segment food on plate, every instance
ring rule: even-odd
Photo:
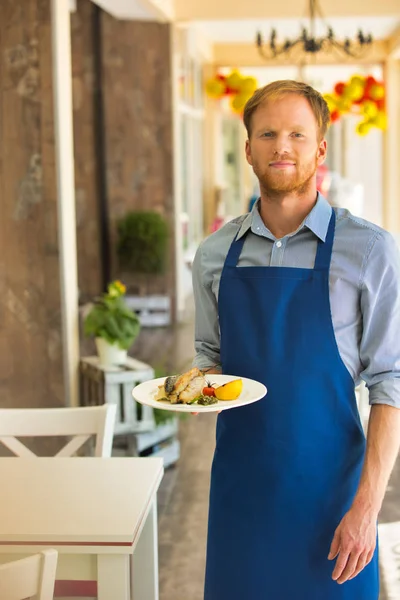
[[[215,389],[212,385],[208,383],[206,387],[204,387],[202,391],[202,395],[211,397],[215,396]]]
[[[235,400],[240,396],[243,387],[243,383],[242,379],[237,379],[220,386],[216,386],[205,379],[204,374],[198,368],[194,368],[189,371],[180,375],[166,377],[163,385],[159,386],[156,399],[160,401],[167,401],[173,404],[196,404],[206,406],[217,403],[220,400]]]
[[[206,380],[203,373],[197,368],[194,368],[189,371],[179,376],[171,376],[166,378],[164,384],[159,387],[159,391],[157,395],[157,400],[167,400],[172,404],[183,403],[190,404],[196,401],[201,395],[206,383]]]
[[[215,388],[215,395],[218,400],[236,400],[240,395],[242,391],[243,387],[243,383],[242,379],[238,379],[227,383]]]

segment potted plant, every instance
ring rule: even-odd
[[[140,332],[140,323],[136,313],[129,309],[124,300],[126,288],[120,281],[113,281],[108,286],[107,292],[96,299],[94,304],[86,316],[84,322],[84,333],[88,336],[94,336],[101,366],[108,366],[125,363],[128,350]]]
[[[159,290],[165,286],[165,282],[159,277],[165,274],[167,264],[169,229],[167,220],[156,211],[137,210],[128,213],[117,222],[117,253],[121,271],[128,284],[129,293],[126,298],[128,306],[137,312],[142,326],[161,326],[170,324],[170,299],[168,295],[159,294]]]
[[[167,222],[160,214],[154,211],[138,211],[128,212],[117,224],[118,236],[117,251],[121,266],[134,273],[153,275],[161,274],[165,272],[167,249],[168,235],[169,235]]]

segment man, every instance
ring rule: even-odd
[[[253,404],[221,413],[218,418],[216,449],[212,467],[205,590],[205,600],[378,600],[379,590],[378,559],[376,543],[377,521],[387,483],[397,455],[400,437],[400,352],[398,337],[400,326],[400,257],[389,233],[341,209],[333,210],[316,189],[316,169],[325,161],[327,145],[324,137],[329,123],[329,110],[322,96],[310,86],[292,81],[277,81],[257,91],[244,108],[244,123],[247,129],[246,156],[260,182],[260,198],[250,214],[235,219],[204,241],[198,251],[192,268],[196,307],[196,365],[205,371],[248,377],[263,382],[269,391],[264,399]],[[367,382],[372,406],[366,443],[357,408],[354,390],[361,377]]]

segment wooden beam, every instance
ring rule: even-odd
[[[287,0],[283,2],[267,2],[267,0],[248,0],[244,1],[220,0],[175,0],[175,14],[177,20],[246,19],[268,19],[291,18],[302,18],[307,7],[307,0]],[[327,18],[340,17],[386,16],[399,14],[399,0],[380,0],[376,2],[361,0],[322,0],[322,11]],[[114,4],[115,0],[106,0]]]
[[[281,57],[271,60],[266,60],[261,57],[254,43],[231,43],[227,44],[214,44],[214,64],[218,67],[226,66],[239,67],[288,66],[298,64],[299,61],[292,58]],[[388,55],[388,45],[387,41],[376,41],[371,49],[364,58],[358,59],[343,57],[338,53],[319,53],[309,61],[309,64],[323,65],[342,64],[375,64],[385,61]]]

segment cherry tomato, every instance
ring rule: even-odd
[[[206,396],[215,396],[215,389],[212,387],[204,387],[202,391],[202,394]]]

